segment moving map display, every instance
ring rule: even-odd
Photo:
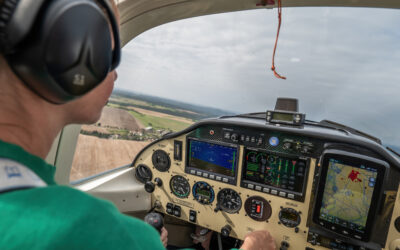
[[[338,160],[330,159],[329,164],[320,213],[320,219],[328,221],[359,232],[364,232],[368,216],[368,214],[378,174],[376,169],[371,168],[361,165],[360,168],[344,164]]]

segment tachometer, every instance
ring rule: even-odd
[[[213,188],[207,183],[205,182],[196,182],[193,187],[193,195],[196,200],[200,203],[206,205],[210,204],[213,202],[214,198],[215,197]]]
[[[170,181],[170,188],[173,194],[179,198],[187,198],[190,192],[190,186],[188,180],[182,176],[178,175],[176,175],[172,177]]]
[[[225,188],[218,192],[217,199],[218,205],[221,210],[231,214],[234,213],[238,212],[241,208],[242,204],[242,201],[239,194],[235,191],[229,188]]]

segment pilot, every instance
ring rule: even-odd
[[[140,220],[123,215],[110,202],[96,198],[70,187],[57,185],[54,179],[55,167],[48,164],[43,160],[47,155],[55,138],[62,128],[69,124],[91,124],[97,121],[112,91],[114,82],[117,77],[115,69],[119,62],[120,54],[117,7],[113,1],[104,0],[0,0],[0,204],[0,249],[163,249],[167,242],[167,233],[164,228],[160,236],[155,229]],[[241,249],[275,249],[275,242],[267,231],[257,231],[249,234],[245,239]]]

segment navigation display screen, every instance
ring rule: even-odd
[[[188,166],[194,168],[216,173],[232,177],[235,177],[237,166],[237,159],[238,151],[237,147],[234,147],[211,143],[203,141],[194,140],[190,139],[188,142]]]
[[[308,161],[295,158],[284,157],[258,150],[246,149],[245,151],[244,168],[242,176],[242,179],[246,181],[251,181],[264,186],[275,187],[298,193],[302,193],[305,179],[306,178],[307,162]]]
[[[329,159],[329,163],[323,196],[319,215],[320,219],[363,233],[365,229],[373,194],[377,179],[378,174],[376,169],[362,165],[358,167],[345,164],[339,160],[333,159]]]
[[[360,240],[368,241],[373,227],[377,210],[383,191],[383,185],[386,169],[389,169],[389,165],[385,162],[374,158],[345,151],[335,150],[328,150],[323,154],[322,159],[320,178],[316,195],[313,216],[313,221],[323,227],[331,231]]]

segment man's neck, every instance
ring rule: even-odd
[[[20,125],[0,122],[0,139],[6,142],[18,145],[28,152],[44,159],[47,155],[51,147],[54,140],[61,129],[49,129],[45,126],[47,129],[40,128],[33,125],[35,123]]]
[[[65,112],[56,105],[48,103],[25,86],[20,79],[15,76],[2,57],[0,55],[0,140],[18,145],[30,153],[44,159],[50,150],[53,142],[59,132],[67,123],[65,119]]]

